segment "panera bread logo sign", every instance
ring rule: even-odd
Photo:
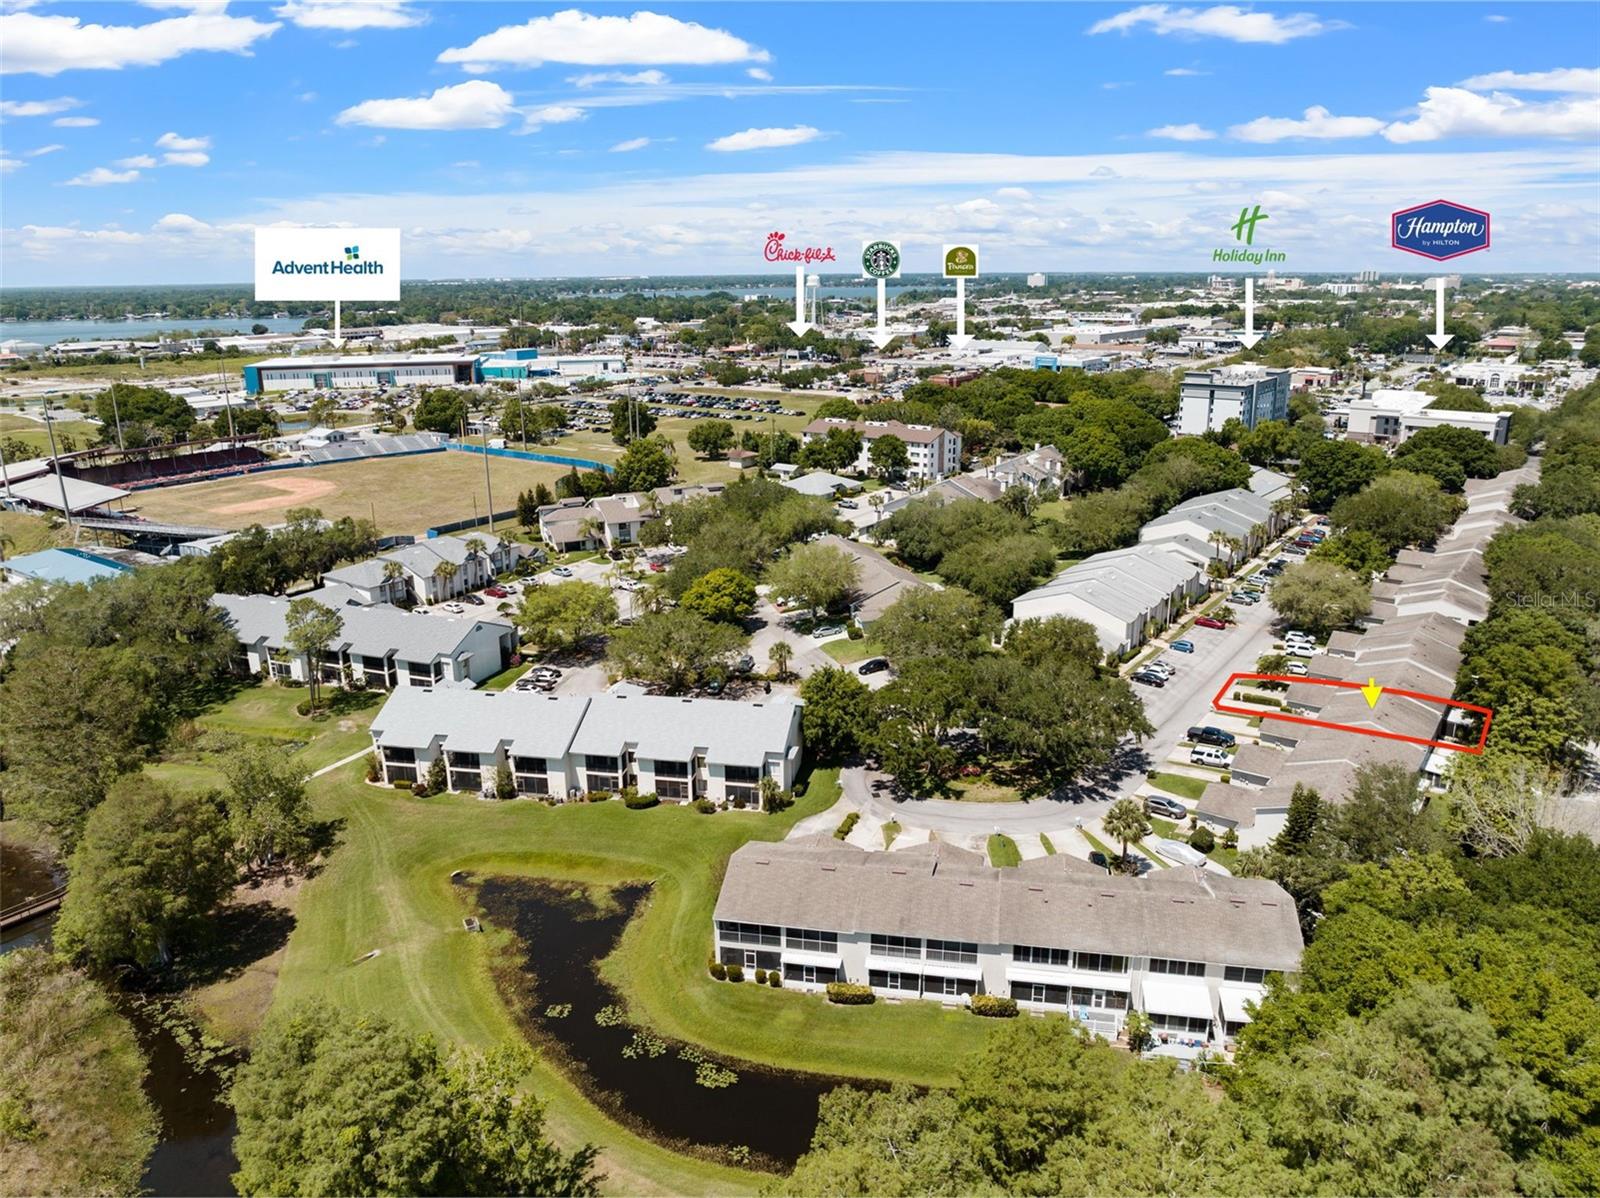
[[[831,246],[821,247],[811,246],[785,245],[786,233],[774,231],[767,235],[764,251],[765,261],[798,264],[808,264],[837,261],[835,252]]]

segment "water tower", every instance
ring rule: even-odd
[[[815,325],[817,321],[817,309],[820,286],[820,275],[814,273],[807,275],[805,283],[809,308],[809,323]]]

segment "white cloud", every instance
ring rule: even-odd
[[[98,118],[88,117],[61,117],[52,122],[53,127],[70,128],[81,128],[98,126],[100,122]]]
[[[1172,34],[1217,37],[1244,43],[1282,44],[1297,38],[1318,34],[1340,26],[1322,21],[1311,13],[1278,14],[1245,9],[1230,5],[1218,5],[1203,9],[1175,8],[1165,4],[1144,4],[1097,22],[1087,31],[1091,34],[1114,32],[1126,33],[1147,25],[1158,35]]]
[[[58,143],[52,143],[26,152],[26,157],[35,158],[50,154],[65,149],[65,145]]]
[[[436,61],[480,72],[497,66],[536,67],[547,61],[587,66],[635,64],[676,64],[709,65],[770,60],[770,54],[725,31],[642,10],[629,16],[599,16],[573,9],[534,18],[521,25],[506,26],[478,38],[468,46],[445,49]]]
[[[68,186],[77,186],[94,187],[133,182],[140,177],[140,170],[130,169],[118,172],[106,167],[97,167],[66,182]]]
[[[1500,90],[1600,94],[1600,68],[1560,68],[1546,71],[1522,73],[1511,71],[1500,71],[1475,76],[1462,81],[1457,86],[1477,91]]]
[[[567,81],[580,89],[592,87],[598,84],[609,83],[646,86],[660,86],[669,82],[669,77],[662,71],[651,69],[632,73],[611,71],[603,72],[590,72],[571,77]]]
[[[750,78],[760,82],[770,82],[774,79],[770,71],[760,67],[747,68],[746,75]]]
[[[1198,77],[1210,75],[1212,72],[1202,71],[1197,69],[1180,67],[1168,69],[1162,73],[1169,77]]]
[[[52,115],[82,106],[83,102],[73,97],[67,96],[48,100],[32,101],[0,101],[0,116],[9,117],[31,117]]]
[[[462,160],[451,163],[453,169],[478,169],[481,165],[478,160]]]
[[[752,128],[716,139],[706,145],[706,149],[719,152],[734,152],[799,145],[814,140],[820,136],[820,131],[812,126],[801,125],[787,128]]]
[[[307,91],[297,94],[296,100],[307,103],[315,101],[318,97],[318,93],[314,91]]]
[[[1377,118],[1358,116],[1336,116],[1323,106],[1312,106],[1304,111],[1302,118],[1261,117],[1230,128],[1229,135],[1239,140],[1258,143],[1270,143],[1291,139],[1335,139],[1371,136],[1383,130],[1386,122]]]
[[[338,124],[417,130],[485,129],[502,127],[516,112],[511,93],[490,81],[474,80],[455,85],[438,88],[427,98],[368,99],[342,111],[336,119]]]
[[[145,169],[157,166],[157,160],[149,155],[138,155],[118,160],[114,165],[124,168]]]
[[[52,76],[69,69],[118,69],[137,66],[152,66],[194,51],[219,51],[247,54],[255,42],[274,33],[280,25],[218,12],[196,13],[135,26],[83,24],[78,17],[20,12],[0,16],[0,37],[7,49],[0,61],[0,74],[30,73]]]
[[[273,10],[274,14],[303,28],[348,31],[370,28],[397,29],[419,25],[427,20],[426,14],[403,0],[288,0]]]
[[[612,146],[609,152],[614,153],[625,153],[637,151],[648,147],[651,143],[651,139],[647,137],[638,137],[620,142]]]
[[[1600,97],[1570,97],[1546,103],[1528,103],[1502,93],[1483,95],[1460,88],[1429,87],[1414,120],[1391,123],[1382,132],[1387,140],[1402,144],[1465,136],[1516,137],[1593,138],[1600,136]]]
[[[557,104],[533,108],[524,111],[524,124],[520,132],[525,133],[536,132],[545,125],[567,123],[584,119],[587,115],[586,110],[577,106]]]
[[[25,166],[27,164],[20,160],[1,154],[0,155],[0,173],[9,173]]]
[[[1024,200],[1032,199],[1033,195],[1028,189],[1019,187],[1002,187],[996,191],[996,195],[1002,198]]]
[[[163,158],[163,164],[168,166],[201,167],[209,163],[210,157],[207,153],[196,151],[167,152]]]
[[[1215,132],[1195,123],[1168,125],[1148,130],[1147,136],[1171,140],[1190,142],[1212,140],[1217,136]]]
[[[1510,18],[1501,14],[1486,14],[1483,19],[1485,22],[1498,24],[1510,22]]]
[[[210,149],[211,144],[211,137],[184,137],[170,131],[157,138],[156,145],[161,148],[172,151],[198,151]]]

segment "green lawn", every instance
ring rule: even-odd
[[[894,841],[902,830],[901,825],[896,821],[892,820],[885,823],[881,828],[884,840],[884,846],[886,850],[892,847]]]
[[[988,838],[987,849],[991,864],[997,867],[1013,867],[1019,865],[1022,859],[1018,847],[1013,839],[1006,835],[995,833]]]
[[[1150,784],[1159,789],[1192,801],[1199,800],[1208,782],[1206,779],[1166,772],[1156,772],[1148,776]]]
[[[519,1034],[491,982],[489,963],[501,933],[469,936],[461,931],[464,897],[450,882],[451,871],[560,878],[602,884],[649,879],[654,892],[602,969],[627,1000],[630,1020],[730,1056],[777,1066],[936,1085],[952,1083],[959,1059],[982,1042],[984,1021],[930,1002],[841,1008],[797,992],[717,985],[705,971],[713,906],[727,856],[748,839],[780,839],[796,820],[826,809],[839,793],[835,774],[818,773],[805,797],[780,816],[734,813],[705,816],[681,806],[630,812],[619,803],[549,807],[527,802],[492,804],[452,796],[421,800],[362,784],[357,764],[311,784],[321,814],[342,821],[341,841],[322,873],[303,887],[276,999],[285,1004],[316,995],[353,1009],[380,1009],[403,1025],[481,1049]],[[530,1080],[549,1104],[553,1130],[567,1143],[588,1139],[601,1145],[611,1188],[626,1193],[749,1193],[760,1178],[668,1152],[615,1125],[590,1106],[566,1079],[541,1063]],[[381,955],[356,963],[373,949]]]
[[[0,412],[0,437],[27,445],[31,451],[26,458],[48,457],[49,452],[49,434],[43,423],[16,414]],[[81,450],[93,443],[99,432],[99,426],[81,420],[55,418],[52,422],[58,450],[67,453],[69,444]]]
[[[871,637],[864,637],[859,640],[841,638],[829,641],[822,646],[823,652],[841,664],[855,664],[880,655],[883,651],[880,643]]]
[[[526,662],[524,663],[509,667],[482,683],[480,689],[494,691],[506,689],[529,668]]]
[[[1057,851],[1048,835],[1041,833],[1040,836],[1041,845],[1047,855],[1055,855]]]

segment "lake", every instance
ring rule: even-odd
[[[70,338],[85,341],[128,339],[148,340],[158,333],[187,329],[197,333],[203,330],[212,333],[249,333],[254,324],[263,324],[272,333],[299,332],[307,317],[287,318],[244,318],[236,320],[166,318],[157,320],[104,320],[0,321],[0,341],[15,340],[31,341],[47,346]]]
[[[676,1150],[769,1170],[785,1170],[809,1148],[818,1117],[818,1099],[840,1084],[872,1084],[726,1059],[626,1023],[622,997],[600,977],[598,965],[611,951],[650,888],[640,883],[597,894],[600,907],[585,889],[569,884],[518,878],[488,878],[478,885],[478,901],[485,920],[516,934],[516,961],[495,969],[496,982],[528,1038],[554,1058],[590,1100],[625,1127]]]

